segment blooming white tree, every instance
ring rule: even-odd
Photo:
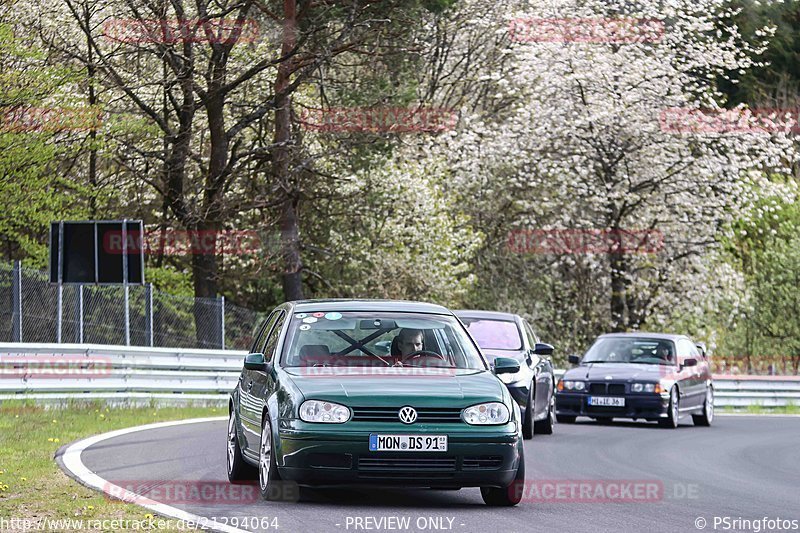
[[[587,304],[580,313],[573,308],[572,318],[603,329],[637,329],[653,316],[668,317],[677,312],[698,312],[712,287],[728,285],[730,280],[712,281],[722,273],[706,263],[721,229],[766,190],[773,188],[765,173],[783,170],[796,157],[788,131],[792,123],[783,124],[779,116],[767,129],[756,117],[738,117],[736,129],[698,121],[698,112],[713,115],[724,103],[714,81],[753,64],[760,50],[748,45],[729,21],[734,13],[726,0],[616,1],[542,0],[505,18],[504,32],[511,31],[508,48],[515,61],[512,75],[503,89],[516,103],[503,113],[467,116],[461,129],[439,139],[433,149],[449,156],[456,187],[478,199],[471,215],[484,228],[494,228],[494,246],[505,246],[507,232],[516,228],[577,228],[609,231],[611,245],[605,254],[593,247],[590,254],[546,254],[522,260],[498,253],[499,258],[514,267],[504,272],[511,283],[526,277],[552,276],[555,281],[514,302],[534,311],[532,300],[547,301],[550,306],[565,306],[554,287],[572,284],[573,305]],[[654,254],[618,240],[630,230],[649,231],[662,243]],[[585,291],[603,291],[605,298],[586,298]],[[596,312],[602,320],[581,316],[582,312]]]

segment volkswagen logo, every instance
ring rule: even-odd
[[[414,408],[409,406],[405,406],[400,409],[399,413],[399,417],[400,421],[406,424],[410,424],[414,423],[417,419],[417,413]]]

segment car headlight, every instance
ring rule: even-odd
[[[490,402],[469,407],[463,410],[462,415],[462,419],[467,423],[473,425],[489,425],[504,424],[508,422],[510,418],[510,414],[508,409],[503,403],[497,402]]]
[[[659,393],[664,391],[660,384],[656,383],[633,383],[631,386],[631,391],[634,392]]]
[[[348,421],[350,417],[350,410],[346,407],[336,403],[314,400],[308,400],[301,405],[299,413],[301,420],[306,422],[323,423],[343,423]]]
[[[557,387],[559,391],[565,390],[570,391],[574,390],[579,392],[585,390],[585,382],[581,381],[562,380],[558,383]]]

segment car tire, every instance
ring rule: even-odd
[[[549,435],[553,433],[555,420],[554,417],[554,398],[551,398],[550,404],[548,410],[547,417],[543,420],[534,422],[534,433],[541,434]]]
[[[508,507],[517,505],[522,499],[525,486],[525,464],[523,447],[520,442],[520,451],[518,468],[514,479],[510,485],[502,488],[496,487],[481,487],[481,494],[485,504],[489,506],[502,507]]]
[[[535,405],[534,404],[534,394],[533,383],[529,388],[529,392],[526,406],[523,417],[522,431],[523,439],[528,440],[533,438],[534,434],[534,430],[533,413]]]
[[[236,419],[234,411],[231,410],[229,417],[227,444],[227,470],[228,478],[231,483],[241,483],[257,479],[258,475],[258,470],[254,467],[245,461],[241,452],[236,430]]]
[[[262,499],[270,501],[279,501],[284,499],[283,494],[283,484],[277,466],[275,456],[272,436],[271,423],[268,414],[265,414],[262,426],[261,441],[259,445],[259,466],[258,470],[259,488]]]
[[[706,397],[703,406],[703,412],[699,415],[692,415],[693,422],[695,426],[709,427],[713,421],[714,413],[714,406],[713,387],[707,387]]]
[[[668,417],[665,419],[659,419],[659,425],[663,428],[674,429],[678,427],[679,411],[679,399],[676,387],[672,387],[670,394],[670,401],[668,411]]]
[[[575,423],[577,417],[572,415],[556,415],[556,419],[558,423],[568,424],[572,424]]]

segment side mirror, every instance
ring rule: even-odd
[[[266,371],[268,370],[268,364],[266,363],[264,354],[260,353],[255,353],[249,354],[245,357],[244,368],[249,370]]]
[[[516,373],[520,371],[520,363],[516,359],[503,357],[497,357],[494,361],[494,374],[498,375],[501,374],[511,374]]]
[[[688,358],[683,361],[681,367],[684,368],[697,366],[697,359],[693,358]]]
[[[569,355],[568,358],[568,362],[571,364],[578,365],[580,362],[580,357],[576,355]]]
[[[554,352],[554,348],[552,345],[544,343],[535,343],[534,353],[537,355],[547,356],[551,356]]]

